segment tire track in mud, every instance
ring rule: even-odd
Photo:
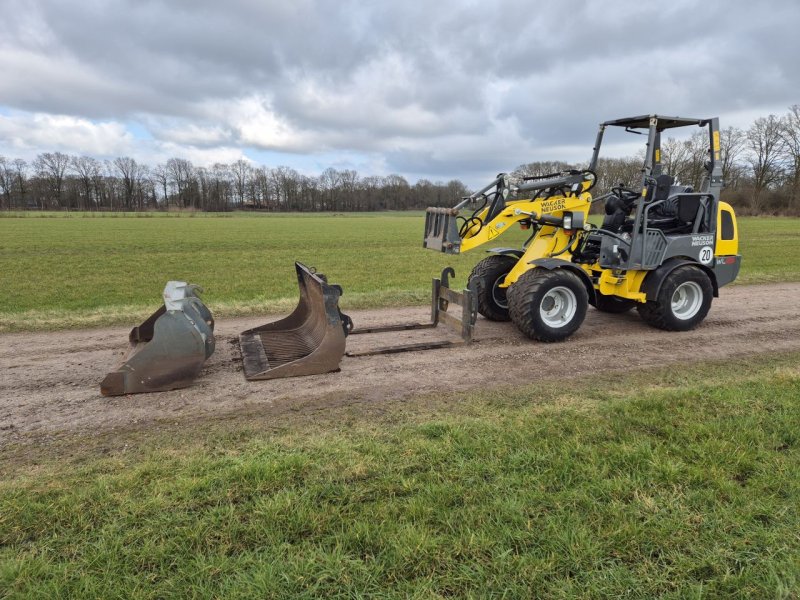
[[[276,317],[223,319],[216,324],[217,349],[192,387],[169,392],[105,398],[99,394],[99,382],[127,353],[129,327],[55,332],[0,334],[0,444],[32,435],[126,429],[163,421],[184,422],[200,419],[230,417],[243,410],[266,415],[300,411],[313,412],[335,406],[369,403],[372,407],[383,402],[431,392],[452,392],[533,383],[545,373],[549,379],[563,375],[576,376],[706,360],[800,350],[800,283],[724,288],[703,325],[694,331],[682,333],[661,332],[645,325],[635,312],[613,316],[590,310],[581,329],[565,343],[545,344],[528,340],[510,323],[495,323],[480,319],[476,329],[477,342],[469,346],[411,353],[343,359],[340,373],[248,383],[241,372],[238,348],[229,342],[243,330],[272,320]],[[354,350],[447,338],[447,331],[439,329],[350,337],[347,349]],[[426,307],[350,312],[359,327],[382,323],[425,321],[429,315]]]

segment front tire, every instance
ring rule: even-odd
[[[713,287],[707,274],[699,268],[689,265],[680,267],[671,272],[665,279],[655,301],[649,301],[637,307],[640,315],[649,325],[667,331],[687,331],[695,328],[704,320],[708,313],[713,299]]]
[[[530,338],[545,342],[562,341],[577,331],[585,318],[588,305],[588,293],[578,276],[564,269],[547,270],[543,268],[534,268],[524,273],[511,287],[508,295],[510,317],[520,331]]]
[[[506,255],[491,255],[480,261],[473,269],[469,277],[469,283],[474,285],[477,293],[478,312],[486,318],[493,321],[506,321],[510,320],[507,296],[507,288],[498,287],[519,260],[515,257]]]

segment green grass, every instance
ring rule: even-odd
[[[414,304],[428,301],[431,279],[452,263],[462,284],[481,253],[448,258],[421,248],[423,216],[419,213],[336,215],[245,215],[193,218],[141,217],[71,218],[0,218],[0,280],[9,282],[0,298],[0,330],[61,328],[73,326],[124,322],[147,315],[158,307],[163,286],[168,279],[182,279],[201,284],[206,290],[204,298],[217,316],[291,310],[298,298],[293,263],[297,260],[316,267],[344,287],[343,308]],[[524,239],[521,232],[509,237],[518,245]]]
[[[196,598],[379,597],[451,597],[562,598],[585,597],[685,598],[718,597],[797,598],[800,586],[800,354],[752,362],[730,362],[574,382],[572,386],[545,385],[395,405],[381,417],[349,413],[344,409],[294,422],[266,422],[255,416],[228,427],[219,424],[204,431],[167,431],[148,437],[112,435],[110,453],[61,460],[43,459],[39,465],[9,463],[0,490],[0,592],[10,597]],[[84,446],[97,445],[95,435]]]
[[[796,259],[800,254],[800,219],[781,217],[747,217],[738,219],[740,242],[740,253],[742,257],[742,268],[737,283],[746,284],[793,281],[800,281],[800,263]]]
[[[297,292],[292,264],[295,259],[316,267],[345,289],[342,306],[348,308],[426,303],[431,279],[447,264],[454,265],[461,284],[483,254],[480,250],[461,256],[446,256],[421,249],[422,212],[333,215],[265,215],[239,214],[178,216],[167,213],[153,217],[131,216],[99,216],[76,213],[0,219],[0,281],[4,282],[0,303],[0,331],[56,328],[130,322],[144,317],[158,307],[162,288],[167,279],[185,279],[205,286],[205,299],[217,316],[287,311],[295,304]],[[800,220],[775,218],[740,219],[743,261],[740,282],[800,281],[800,265],[791,258],[800,254]],[[497,245],[519,246],[525,235],[517,230],[497,241]]]

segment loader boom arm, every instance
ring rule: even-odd
[[[423,247],[452,254],[464,252],[490,241],[509,229],[511,224],[521,221],[527,221],[539,225],[561,225],[561,212],[568,210],[583,210],[584,204],[587,212],[591,197],[588,193],[596,179],[594,172],[574,170],[535,177],[515,177],[508,174],[501,174],[492,182],[482,189],[463,199],[453,208],[428,208],[426,214],[425,235]],[[479,204],[468,216],[459,214],[463,209]]]

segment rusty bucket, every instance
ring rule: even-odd
[[[343,292],[340,286],[327,283],[325,276],[296,261],[295,265],[300,295],[299,304],[289,316],[274,322],[244,331],[239,337],[245,377],[249,380],[260,380],[317,374],[338,371],[340,362],[345,352],[346,336],[352,328],[352,320],[339,311],[338,302]]]
[[[114,370],[108,373],[101,383],[101,393],[106,396],[170,390],[189,386],[199,374],[206,359],[210,357],[215,348],[213,316],[197,294],[202,290],[196,285],[178,281],[169,281],[163,291],[164,305],[141,324],[131,330],[129,337],[131,349],[120,365]]]

